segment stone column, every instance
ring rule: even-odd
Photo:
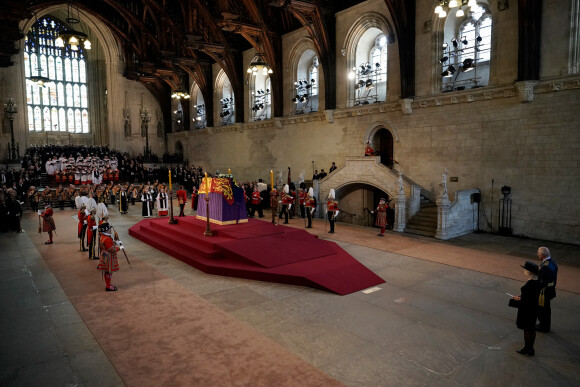
[[[404,192],[403,179],[403,174],[399,172],[398,187],[398,192],[397,196],[395,200],[396,205],[395,210],[395,223],[393,227],[393,231],[400,232],[404,232],[406,225],[406,197]]]
[[[447,168],[442,176],[442,184],[441,184],[443,188],[439,197],[436,202],[437,206],[437,228],[435,236],[436,239],[446,240],[449,239],[449,210],[451,204],[448,197],[447,184],[447,176],[448,172]]]

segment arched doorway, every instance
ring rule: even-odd
[[[336,200],[340,203],[341,213],[338,220],[340,222],[370,227],[374,226],[375,215],[370,213],[378,206],[380,198],[384,198],[389,201],[389,194],[374,186],[362,183],[353,183],[342,187],[336,191]]]
[[[380,156],[380,163],[392,169],[393,165],[394,154],[393,149],[393,142],[394,144],[392,133],[388,130],[384,128],[380,128],[376,133],[374,137],[373,142]]]
[[[183,144],[179,141],[178,140],[175,144],[175,151],[178,160],[175,161],[179,162],[183,162],[184,157],[184,151]]]

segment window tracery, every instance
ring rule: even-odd
[[[75,51],[69,48],[61,49],[56,47],[55,41],[60,31],[66,28],[62,23],[48,16],[40,19],[31,27],[25,39],[24,60],[24,67],[26,79],[26,97],[28,108],[29,131],[39,132],[44,131],[68,131],[74,133],[90,133],[88,101],[88,90],[86,68],[86,53],[82,47]],[[40,86],[29,78],[39,75],[39,68],[42,76],[49,78],[52,82]]]

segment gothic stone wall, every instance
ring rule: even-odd
[[[448,182],[450,198],[456,190],[479,188],[483,195],[482,229],[486,219],[498,230],[498,203],[501,185],[512,187],[512,226],[515,234],[539,238],[576,243],[580,234],[580,114],[580,89],[538,92],[533,102],[522,103],[516,94],[504,92],[504,96],[495,98],[486,93],[486,97],[469,103],[469,96],[460,95],[414,102],[412,114],[403,114],[397,104],[374,105],[361,109],[343,109],[334,111],[334,122],[328,122],[323,113],[250,124],[242,124],[174,134],[169,140],[172,147],[178,139],[183,143],[186,155],[194,164],[199,164],[211,171],[231,169],[239,181],[261,179],[269,180],[269,170],[281,170],[285,179],[288,166],[292,167],[293,180],[298,181],[299,171],[305,171],[307,180],[312,173],[313,160],[315,168],[328,170],[333,160],[341,167],[346,157],[363,154],[365,132],[376,122],[387,122],[388,129],[396,133],[399,139],[394,145],[394,157],[401,163],[397,166],[412,180],[434,194],[438,194],[442,174],[447,167],[450,177],[457,177],[457,182]]]

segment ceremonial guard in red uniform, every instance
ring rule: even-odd
[[[292,196],[289,195],[289,186],[290,185],[286,184],[283,189],[283,192],[281,196],[281,200],[280,201],[282,205],[281,210],[279,214],[279,220],[280,218],[281,220],[283,213],[285,217],[285,221],[284,224],[288,224],[289,212],[290,209],[294,200]]]
[[[271,191],[270,192],[270,206],[272,213],[272,223],[276,224],[275,218],[276,212],[277,214],[278,202],[278,193],[275,187],[272,187]]]
[[[330,226],[330,230],[329,233],[334,233],[334,228],[336,217],[339,213],[338,202],[334,200],[335,198],[335,193],[334,189],[331,189],[329,193],[327,204],[327,215]]]
[[[365,156],[372,156],[374,155],[374,151],[372,147],[371,146],[370,141],[367,141],[366,147],[365,150]]]
[[[307,193],[303,187],[300,187],[298,196],[299,200],[300,216],[301,218],[305,218],[306,216],[305,204],[308,196]]]
[[[185,217],[184,212],[184,208],[187,201],[187,194],[185,190],[184,191],[183,186],[180,186],[180,188],[176,193],[176,194],[180,208],[180,212],[179,217]]]
[[[312,221],[313,215],[316,209],[316,200],[314,196],[313,188],[311,186],[308,191],[308,197],[305,202],[305,208],[308,220],[308,226],[305,228],[312,228]]]
[[[295,204],[297,197],[298,196],[295,190],[295,187],[293,183],[289,187],[289,195],[292,199],[292,205],[288,207],[288,210],[290,219],[294,219],[296,205]]]
[[[44,243],[48,245],[53,243],[53,230],[56,229],[53,217],[53,211],[50,203],[45,203],[45,209],[42,213],[39,209],[38,213],[43,219],[43,223],[42,230],[47,232],[49,236],[49,240]]]
[[[253,219],[254,218],[256,210],[258,211],[259,218],[260,218],[264,217],[261,204],[262,199],[259,191],[257,186],[254,186],[251,199],[252,207],[250,215]]]
[[[388,204],[387,204],[385,199],[381,198],[377,207],[376,210],[371,212],[371,213],[375,213],[376,211],[377,215],[375,225],[380,227],[381,231],[378,235],[379,236],[383,237],[386,229],[387,222],[387,218],[386,213],[387,215]]]
[[[95,209],[91,210],[87,219],[87,239],[89,254],[89,259],[98,259],[95,256],[95,247],[97,235],[97,222],[95,213],[97,213]]]
[[[119,241],[115,242],[111,235],[111,228],[108,222],[104,222],[99,227],[99,231],[100,235],[99,244],[101,257],[98,265],[97,270],[104,272],[104,277],[106,285],[105,291],[117,291],[117,287],[112,285],[111,282],[113,272],[118,271],[119,267],[117,256],[117,251],[124,248]]]

